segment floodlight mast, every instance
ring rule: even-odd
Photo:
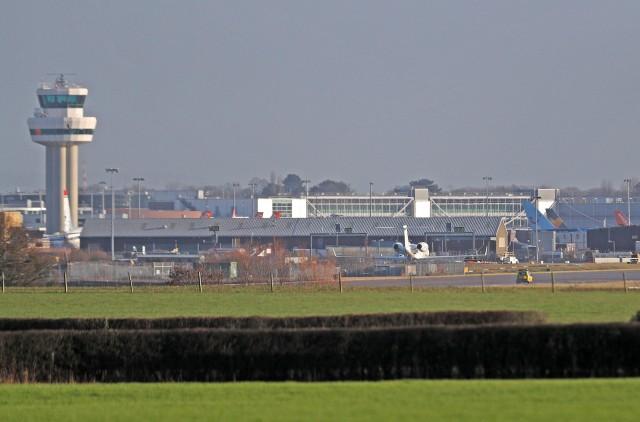
[[[111,214],[111,257],[112,261],[115,261],[115,200],[115,193],[113,181],[114,174],[120,173],[118,168],[106,168],[105,171],[110,175],[111,189],[111,209],[112,207]]]
[[[137,181],[138,195],[138,219],[142,218],[141,217],[141,183],[145,181],[146,180],[142,177],[134,177],[133,179],[136,183]]]

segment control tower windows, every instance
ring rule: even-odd
[[[41,108],[82,108],[84,104],[85,99],[85,95],[38,95],[39,100]]]
[[[41,129],[37,128],[35,129],[30,129],[30,133],[37,136],[42,135],[91,135],[94,133],[94,129]]]

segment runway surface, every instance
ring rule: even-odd
[[[618,282],[622,283],[623,271],[619,270],[588,270],[586,271],[571,271],[553,272],[554,280],[557,285],[598,283],[609,282]],[[413,277],[413,284],[417,287],[476,287],[481,285],[481,277],[479,273],[474,274]],[[372,277],[360,279],[353,277],[343,279],[348,285],[356,287],[395,287],[409,285],[408,277]],[[485,274],[484,279],[485,286],[510,286],[515,285],[516,273],[508,273]],[[533,272],[534,284],[551,284],[551,272]],[[624,271],[628,284],[640,283],[640,269]]]

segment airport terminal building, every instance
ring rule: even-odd
[[[420,218],[443,217],[502,217],[512,220],[514,226],[526,226],[526,221],[523,202],[531,200],[531,195],[527,194],[516,195],[512,194],[502,195],[487,194],[483,195],[430,195],[428,189],[417,188],[411,196],[393,195],[374,196],[358,195],[322,195],[299,198],[277,197],[257,199],[257,210],[260,216],[267,218],[275,216],[281,218],[342,217],[410,217]],[[546,209],[556,201],[557,189],[539,189],[539,209]]]
[[[252,248],[273,245],[288,249],[306,249],[311,253],[331,247],[351,246],[364,248],[375,247],[388,247],[403,240],[403,226],[407,225],[411,243],[427,242],[432,252],[439,255],[454,254],[480,254],[505,253],[508,243],[508,233],[505,219],[500,217],[435,217],[422,219],[410,217],[331,217],[327,218],[270,218],[168,219],[122,219],[116,221],[114,235],[116,253],[145,250],[150,253],[176,250],[182,253],[197,253],[219,248],[230,248],[239,247]],[[89,250],[110,251],[111,233],[110,219],[89,219],[81,235],[81,248]]]

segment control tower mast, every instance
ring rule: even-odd
[[[40,108],[35,109],[34,116],[27,119],[32,141],[46,146],[46,186],[47,234],[65,233],[65,219],[64,212],[65,196],[68,191],[72,228],[78,228],[78,146],[92,141],[97,122],[96,117],[84,117],[84,103],[88,92],[87,88],[67,82],[61,73],[52,85],[42,83],[37,92]]]

